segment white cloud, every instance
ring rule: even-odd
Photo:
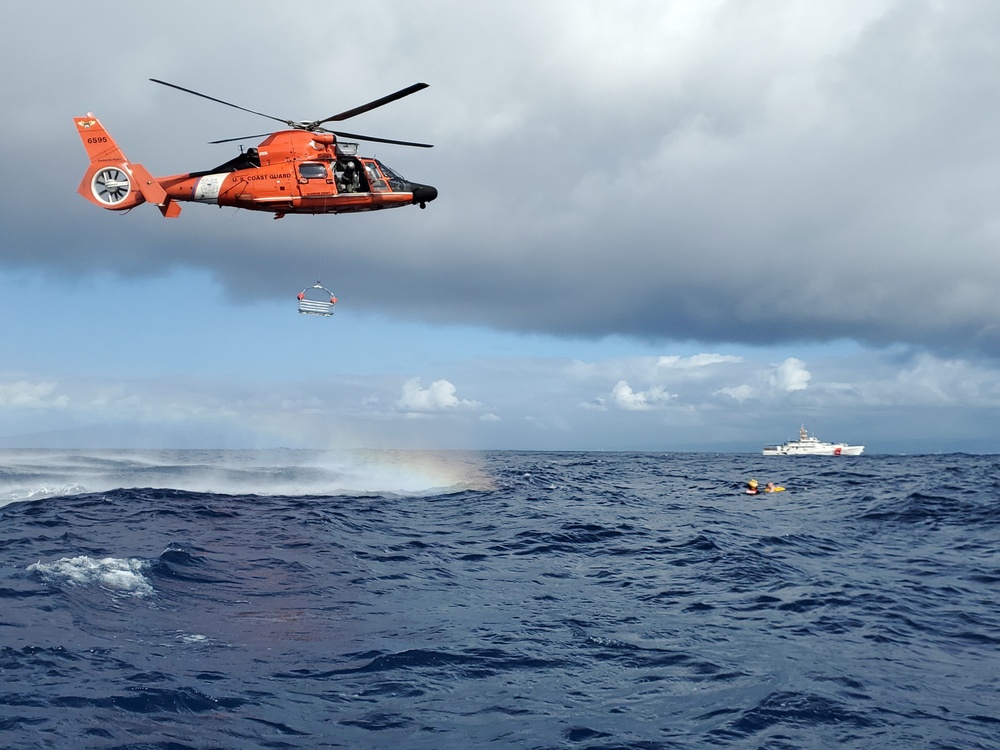
[[[197,445],[210,430],[232,447],[276,444],[291,446],[367,445],[375,447],[485,447],[557,449],[635,449],[677,446],[745,445],[749,449],[772,438],[769,433],[796,428],[802,420],[818,431],[872,443],[880,431],[911,429],[932,418],[940,432],[940,414],[957,409],[986,430],[1000,408],[1000,370],[997,365],[895,349],[880,353],[860,350],[834,360],[810,353],[808,369],[802,356],[768,365],[769,355],[748,356],[702,368],[659,370],[678,381],[651,381],[645,378],[658,357],[596,359],[577,381],[565,376],[574,366],[572,358],[516,359],[478,359],[450,364],[490,407],[460,396],[452,380],[438,379],[425,386],[417,377],[402,382],[388,375],[235,386],[224,379],[125,381],[78,380],[54,387],[55,379],[10,379],[0,391],[1,438],[55,431],[101,424],[116,426],[118,436],[153,436],[158,428],[169,442],[186,430]],[[669,408],[670,424],[654,417]],[[680,377],[698,371],[707,378]]]
[[[68,395],[57,393],[57,384],[53,382],[30,382],[21,380],[8,383],[0,383],[0,407],[25,408],[29,409],[66,407],[69,403]]]
[[[701,353],[689,357],[669,356],[659,356],[656,361],[657,366],[662,368],[689,369],[703,368],[719,364],[738,363],[743,361],[743,357],[731,355],[724,355],[716,353]]]
[[[927,407],[955,407],[988,409],[1000,407],[1000,370],[991,363],[980,363],[958,358],[944,358],[922,352],[904,366],[881,377],[861,377],[852,387],[842,384],[823,384],[828,388],[835,385],[841,390],[850,390],[856,399],[879,405]]]
[[[612,389],[611,396],[612,400],[618,407],[627,411],[645,411],[663,407],[674,397],[663,388],[655,385],[644,391],[634,391],[626,380],[621,380]]]
[[[719,394],[726,395],[739,402],[743,402],[751,398],[756,394],[754,390],[750,385],[744,384],[738,386],[721,388],[714,393]]]
[[[812,376],[806,368],[804,362],[794,357],[789,357],[777,366],[770,378],[770,384],[781,390],[790,392],[794,391],[805,390]]]
[[[770,397],[776,393],[783,394],[806,390],[812,377],[811,373],[806,369],[806,363],[795,357],[789,357],[777,365],[773,365],[753,373],[755,383],[745,383],[735,386],[724,386],[714,391],[714,395],[725,395],[741,403],[752,399]]]
[[[456,394],[457,390],[455,386],[447,380],[441,379],[433,381],[427,388],[421,387],[421,379],[417,377],[405,382],[402,387],[402,392],[396,406],[403,411],[429,414],[449,411],[460,408],[471,408],[479,406],[477,402],[458,398]]]

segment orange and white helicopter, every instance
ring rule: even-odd
[[[424,207],[439,195],[435,187],[407,181],[377,159],[357,155],[358,144],[340,138],[426,148],[427,144],[379,138],[326,129],[323,124],[342,121],[405,97],[428,86],[421,82],[363,105],[317,121],[289,121],[249,109],[157,79],[149,79],[154,82],[283,123],[287,128],[272,133],[213,141],[217,143],[264,138],[258,145],[213,169],[154,178],[141,164],[131,162],[92,113],[74,120],[91,163],[77,191],[86,199],[107,210],[127,211],[147,201],[158,206],[164,217],[178,217],[182,202],[207,203],[273,213],[276,220],[290,213],[318,214],[360,212],[410,205]]]

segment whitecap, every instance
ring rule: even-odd
[[[19,485],[5,487],[0,494],[0,507],[19,502],[27,502],[52,498],[78,495],[88,493],[87,487],[76,483],[72,483],[53,486]]]
[[[178,633],[176,639],[180,642],[188,644],[202,644],[207,643],[210,641],[209,637],[201,634],[185,633]]]
[[[148,565],[147,561],[134,558],[130,559],[110,558],[97,559],[87,556],[79,556],[72,558],[64,558],[48,563],[39,562],[29,566],[27,571],[36,573],[49,582],[68,584],[72,586],[95,584],[134,596],[141,597],[152,595],[154,591],[152,586],[143,574]]]

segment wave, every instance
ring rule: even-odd
[[[35,574],[46,583],[60,587],[73,587],[97,585],[103,588],[137,597],[153,596],[154,589],[145,574],[149,569],[150,565],[149,561],[132,558],[127,559],[108,557],[101,559],[85,556],[79,556],[70,558],[63,558],[50,562],[37,562],[27,568],[28,572]]]
[[[120,489],[163,488],[208,494],[290,496],[371,495],[426,496],[492,488],[492,483],[475,454],[392,451],[312,451],[308,450],[228,451],[124,451],[0,450],[0,505],[58,497],[107,492]]]

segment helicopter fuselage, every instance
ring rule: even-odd
[[[215,170],[159,179],[169,196],[176,200],[184,200],[274,212],[278,214],[293,213],[336,213],[375,210],[415,204],[423,206],[437,197],[436,188],[407,181],[377,159],[356,155],[356,143],[338,143],[334,135],[297,130],[273,133],[256,148]]]
[[[180,214],[180,202],[195,202],[270,212],[278,219],[289,213],[307,214],[350,213],[413,205],[423,208],[437,197],[437,188],[407,181],[377,159],[357,155],[357,144],[338,141],[336,134],[285,129],[271,134],[257,145],[215,169],[153,178],[140,164],[129,162],[95,117],[89,114],[75,121],[92,163],[79,186],[80,195],[108,210],[128,210],[144,202],[151,202],[159,206],[164,216],[174,217]]]

